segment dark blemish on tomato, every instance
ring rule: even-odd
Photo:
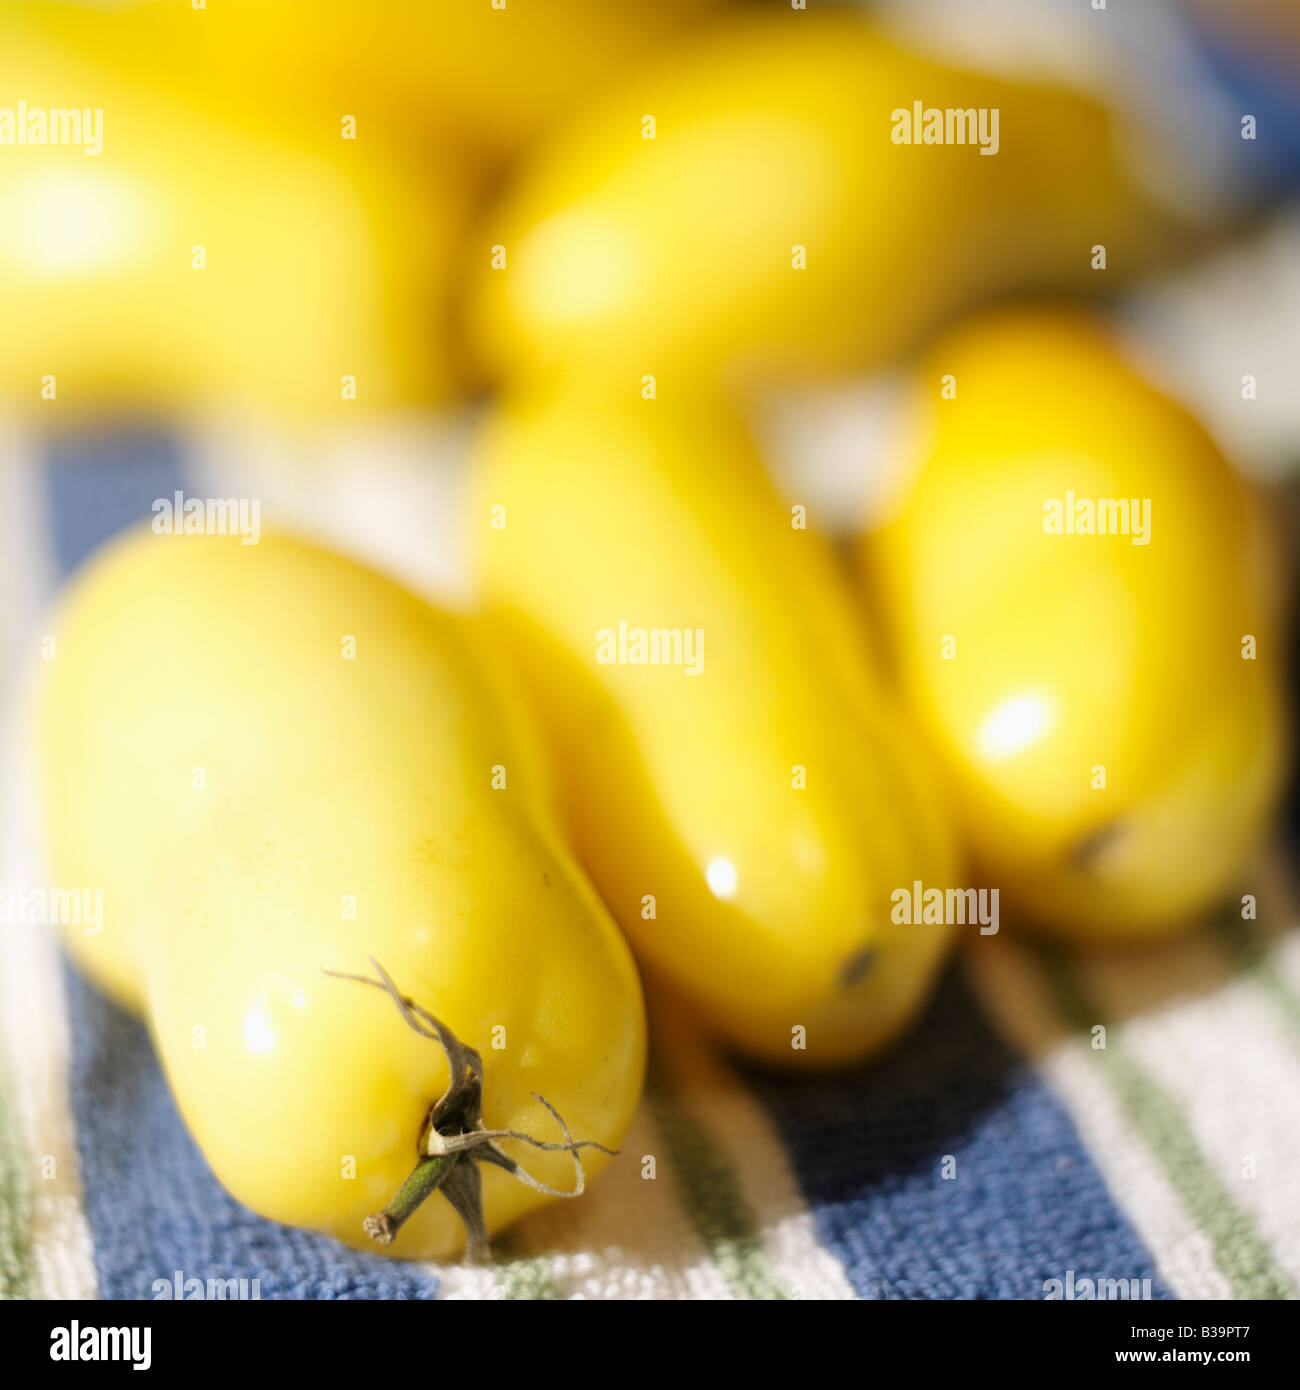
[[[1088,871],[1095,869],[1122,841],[1128,830],[1126,822],[1120,817],[1099,827],[1076,842],[1070,849],[1070,858],[1076,868]]]
[[[874,966],[876,955],[874,948],[866,947],[849,957],[840,968],[840,983],[843,988],[851,988],[862,980]]]

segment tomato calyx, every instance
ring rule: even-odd
[[[560,1113],[540,1093],[531,1093],[557,1120],[565,1141],[551,1143],[514,1129],[486,1129],[482,1118],[483,1066],[480,1052],[460,1041],[450,1028],[400,990],[378,961],[370,958],[378,978],[325,969],[324,974],[377,987],[390,995],[408,1026],[421,1035],[438,1042],[446,1056],[451,1077],[446,1091],[427,1113],[417,1141],[418,1162],[385,1209],[364,1219],[363,1230],[380,1246],[390,1245],[403,1224],[428,1197],[440,1190],[459,1215],[467,1231],[467,1257],[474,1262],[488,1257],[489,1243],[482,1205],[480,1162],[491,1163],[540,1193],[570,1199],[582,1195],[586,1177],[578,1150],[591,1147],[610,1156],[616,1152],[595,1141],[575,1141]],[[498,1140],[514,1139],[546,1151],[567,1151],[573,1155],[576,1179],[574,1190],[566,1191],[541,1183],[498,1147]]]

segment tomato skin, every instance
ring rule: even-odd
[[[947,929],[893,924],[890,893],[919,879],[933,886],[954,886],[954,853],[921,756],[870,663],[851,596],[816,534],[798,529],[769,488],[747,440],[716,399],[613,402],[582,395],[525,398],[506,405],[486,428],[473,514],[485,609],[514,651],[544,712],[579,854],[649,971],[669,981],[729,1045],[767,1062],[814,1067],[859,1060],[892,1041],[920,1007],[949,943]],[[681,660],[633,664],[614,651],[619,625],[681,632]],[[791,1046],[798,1029],[806,1030],[806,1050]]]
[[[1129,137],[1097,103],[1061,88],[1022,85],[944,66],[893,44],[857,16],[815,10],[731,22],[621,80],[614,92],[541,150],[485,221],[482,242],[504,248],[506,265],[485,263],[472,319],[485,363],[506,381],[551,376],[635,387],[647,372],[678,389],[726,374],[743,383],[851,371],[888,361],[956,312],[1006,290],[1046,284],[1097,291],[1100,281],[1147,265],[1181,234],[1126,170]],[[966,145],[895,143],[896,117],[922,98],[929,109],[1000,111],[996,153]],[[1099,241],[1108,247],[1108,276],[1092,271],[1088,249]]]
[[[894,511],[863,544],[869,584],[890,634],[902,684],[951,777],[962,831],[981,865],[1025,924],[1077,940],[1123,940],[1177,931],[1231,890],[1262,840],[1287,760],[1277,551],[1257,498],[1197,423],[1139,376],[1097,325],[1073,314],[1020,311],[975,321],[935,346],[913,383],[907,485]],[[1129,534],[1063,534],[1068,496],[1082,500],[1108,499],[1126,499],[1131,515]],[[1257,658],[1242,660],[1245,636],[1256,638]],[[956,398],[939,398],[943,379],[955,381]]]
[[[58,657],[44,673],[35,713],[55,881],[103,886],[106,922],[96,936],[68,928],[68,947],[94,980],[146,1018],[182,1115],[224,1186],[259,1213],[367,1248],[361,1220],[391,1199],[415,1162],[422,1120],[447,1087],[448,1065],[438,1044],[411,1031],[384,993],[322,972],[373,974],[370,959],[484,1057],[484,1121],[558,1141],[562,1135],[531,1092],[551,1100],[578,1137],[617,1147],[638,1099],[645,1054],[640,986],[624,942],[559,836],[533,732],[505,697],[491,658],[465,621],[439,614],[378,576],[298,542],[269,534],[246,548],[234,538],[141,533],[112,545],[73,586],[57,622]],[[460,1248],[464,1233],[449,1204],[434,1196],[402,1228],[391,1253],[413,1258],[440,1258]],[[485,1164],[484,1197],[490,1231],[547,1199]],[[571,1157],[505,1145],[537,1177],[567,1191],[575,1184]],[[593,1173],[608,1160],[588,1149],[583,1161]]]
[[[192,85],[177,77],[190,50],[150,40],[146,18],[65,5],[0,5],[0,87],[22,93],[30,111],[75,106],[100,113],[86,127],[83,145],[6,146],[0,165],[0,300],[21,330],[0,337],[0,394],[39,410],[45,378],[52,378],[60,408],[76,411],[239,412],[297,426],[349,422],[363,415],[455,400],[466,384],[449,324],[456,255],[470,214],[471,182],[451,151],[409,146],[400,132],[359,116],[356,141],[343,138],[343,105],[328,114],[302,103],[285,111],[262,99],[268,86],[281,91],[282,77],[241,98],[218,83]],[[210,16],[170,3],[149,8],[171,17],[196,46]]]

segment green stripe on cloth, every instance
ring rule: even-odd
[[[525,1259],[512,1263],[503,1270],[500,1279],[500,1289],[502,1297],[507,1300],[525,1300],[548,1301],[560,1300],[562,1296],[552,1277],[548,1262],[543,1259]]]
[[[1201,1152],[1178,1104],[1123,1045],[1111,1040],[1109,1025],[1106,1049],[1087,1049],[1109,1082],[1133,1126],[1147,1144],[1190,1216],[1211,1242],[1217,1264],[1239,1299],[1290,1299],[1298,1296],[1286,1273],[1275,1263],[1267,1244],[1259,1236],[1250,1217],[1237,1204]],[[1058,1012],[1074,1027],[1085,1033],[1107,1021],[1085,992],[1061,951],[1037,941],[1032,950],[1052,991]]]
[[[563,1296],[555,1281],[552,1263],[544,1256],[533,1256],[521,1252],[508,1232],[495,1240],[496,1259],[499,1267],[493,1271],[498,1290],[502,1298],[508,1300],[533,1300],[544,1301],[561,1300]]]
[[[30,1186],[23,1168],[6,1078],[0,1073],[0,1299],[22,1299],[35,1297],[32,1240],[32,1202]]]
[[[664,1144],[681,1206],[695,1231],[737,1297],[744,1299],[783,1300],[790,1296],[773,1275],[763,1251],[757,1220],[742,1190],[739,1176],[704,1124],[679,1100],[673,1081],[662,1065],[652,1058],[649,1069],[646,1094],[652,1118]]]

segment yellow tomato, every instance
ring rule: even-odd
[[[472,525],[478,535],[485,606],[519,655],[549,723],[579,854],[643,960],[690,998],[713,1029],[738,1048],[769,1061],[821,1065],[861,1058],[892,1040],[922,1004],[949,939],[946,928],[891,922],[892,892],[915,883],[949,887],[953,863],[924,767],[868,664],[854,607],[820,542],[772,494],[744,437],[714,405],[583,399],[542,399],[509,406],[487,429]]]
[[[1139,376],[1095,326],[1070,316],[1045,313],[996,318],[968,327],[933,350],[913,390],[913,482],[894,515],[866,543],[870,573],[896,649],[903,686],[947,764],[966,837],[989,876],[1029,924],[1081,939],[1129,938],[1176,930],[1229,889],[1258,845],[1279,784],[1286,740],[1279,672],[1283,656],[1273,547],[1254,498],[1200,426]]]
[[[598,0],[368,0],[363,9],[350,0],[218,0],[197,11],[185,0],[118,0],[110,24],[83,13],[40,19],[70,32],[95,23],[119,64],[154,80],[250,101],[261,107],[305,107],[401,129],[412,148],[426,149],[429,138],[453,142],[491,164],[513,156],[545,136],[554,123],[698,19],[718,8],[719,0],[670,0],[616,5]]]
[[[892,45],[854,15],[795,11],[765,20],[734,23],[643,72],[625,75],[616,93],[549,144],[485,225],[482,285],[473,316],[485,358],[499,373],[523,376],[550,368],[589,380],[601,376],[630,383],[651,372],[679,387],[725,368],[794,375],[856,367],[886,358],[954,309],[1007,287],[1041,282],[1096,286],[1145,262],[1170,240],[1167,219],[1146,202],[1125,169],[1125,136],[1096,103],[1058,88],[1021,86],[939,65]],[[899,142],[917,107],[938,113],[947,137],[949,109],[984,121],[985,144],[925,144],[926,115],[912,145]],[[1091,269],[1092,246],[1107,245],[1107,276]]]
[[[625,943],[559,837],[531,731],[520,724],[475,634],[377,576],[298,542],[269,536],[248,547],[232,538],[139,533],[98,557],[64,602],[39,704],[38,741],[54,881],[103,889],[102,931],[68,928],[68,945],[91,977],[147,1019],[179,1107],[220,1181],[262,1215],[364,1245],[363,1219],[393,1198],[414,1165],[424,1119],[448,1086],[449,1065],[436,1042],[416,1034],[384,993],[322,972],[374,975],[373,957],[411,998],[483,1055],[486,1123],[562,1142],[561,1130],[530,1093],[545,1095],[580,1139],[615,1146],[629,1123],[641,1084],[644,1037],[640,988]],[[448,1254],[463,1240],[453,1208],[439,1198],[421,1205],[397,1237],[394,1254],[425,1259]],[[488,1230],[497,1229],[544,1199],[498,1169],[482,1173]],[[503,1145],[543,1182],[573,1187],[572,1155]]]
[[[9,326],[0,338],[0,396],[29,409],[245,407],[313,420],[437,401],[456,391],[460,375],[449,339],[449,287],[468,200],[454,168],[434,151],[411,159],[364,127],[349,141],[339,118],[280,122],[240,103],[206,104],[187,93],[166,94],[142,83],[98,46],[35,23],[26,7],[0,7],[0,87],[16,99],[0,113],[0,293]],[[121,20],[102,14],[83,40]],[[52,144],[49,111],[63,112]]]

